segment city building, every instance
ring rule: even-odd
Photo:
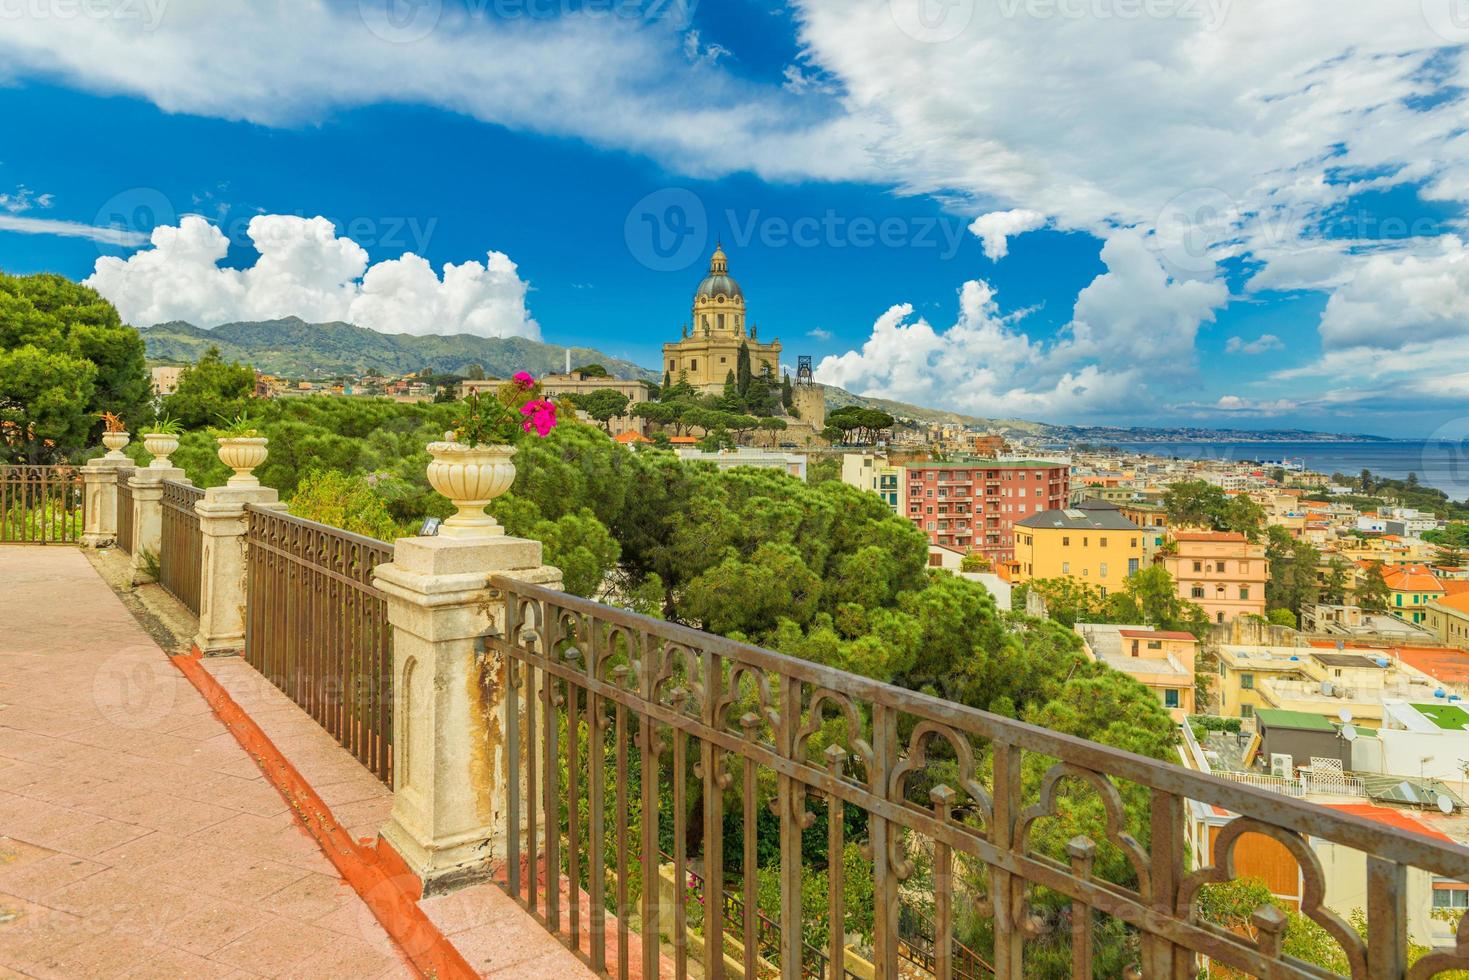
[[[1420,625],[1427,617],[1427,606],[1446,595],[1447,590],[1436,575],[1426,566],[1414,564],[1383,569],[1383,577],[1389,591],[1389,613],[1407,622]]]
[[[1162,557],[1162,561],[1177,585],[1180,596],[1202,607],[1212,622],[1221,623],[1246,615],[1264,616],[1266,609],[1265,584],[1270,575],[1263,545],[1249,542],[1243,534],[1232,532],[1198,531],[1176,531],[1173,536],[1176,552]]]
[[[1195,711],[1195,684],[1194,663],[1198,642],[1194,636],[1184,632],[1155,630],[1149,627],[1108,624],[1077,623],[1074,630],[1083,637],[1085,651],[1091,658],[1127,674],[1154,692],[1176,722],[1181,722]]]
[[[1140,570],[1144,554],[1141,529],[1121,514],[1118,506],[1102,500],[1086,500],[1073,508],[1043,511],[1015,522],[1013,536],[1015,578],[1017,582],[1062,577],[1069,577],[1100,588],[1104,595],[1123,589],[1128,577]]]
[[[1303,658],[1309,652],[1301,648],[1226,644],[1214,649],[1218,676],[1213,685],[1216,712],[1222,716],[1251,720],[1258,709],[1269,706],[1260,693],[1259,683],[1267,678],[1300,679],[1308,676]]]
[[[1063,510],[1069,497],[1069,466],[1054,461],[1028,460],[989,461],[969,458],[950,461],[905,464],[907,516],[927,534],[931,543],[986,555],[995,568],[1014,559],[1013,522],[1047,510]]]
[[[1461,592],[1457,594],[1440,596],[1428,604],[1423,623],[1438,639],[1448,645],[1469,650],[1469,592]]]
[[[872,453],[845,453],[842,458],[841,479],[846,484],[877,494],[897,513],[903,513],[903,494],[906,482],[903,478],[903,468],[890,463],[887,457]]]
[[[779,370],[781,345],[778,339],[765,343],[758,342],[754,321],[747,322],[745,300],[741,287],[729,274],[727,257],[722,247],[716,247],[707,276],[698,285],[694,298],[691,323],[683,326],[680,340],[663,346],[664,369],[673,382],[684,380],[703,393],[722,393],[727,378],[736,370],[741,344],[748,348],[752,374],[775,377]]]
[[[164,365],[152,367],[150,371],[152,392],[156,396],[165,396],[173,393],[176,389],[181,374],[184,370],[184,366]]]
[[[741,447],[713,452],[679,446],[676,451],[680,459],[685,461],[713,463],[722,470],[742,467],[778,469],[803,481],[807,478],[807,456],[803,454],[771,451],[746,447]]]

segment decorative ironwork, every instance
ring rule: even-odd
[[[159,569],[159,584],[197,616],[199,612],[202,563],[202,535],[195,503],[203,498],[204,490],[185,483],[165,481],[163,485]]]
[[[73,544],[80,539],[83,529],[83,490],[80,472],[76,467],[61,465],[22,465],[0,464],[0,543],[49,544],[56,543]]]
[[[829,899],[823,912],[828,949],[817,949],[803,937],[802,838],[813,817],[827,814],[827,855],[841,854],[844,828],[859,827],[871,865],[872,957],[879,977],[899,976],[901,959],[938,977],[1027,977],[1027,945],[1042,933],[1069,940],[1073,976],[1092,976],[1097,922],[1118,919],[1137,940],[1132,976],[1193,978],[1204,958],[1238,973],[1286,979],[1331,975],[1282,951],[1283,916],[1269,906],[1254,915],[1256,940],[1203,920],[1197,905],[1202,886],[1234,879],[1235,843],[1247,833],[1281,842],[1300,865],[1305,888],[1302,911],[1336,939],[1354,980],[1406,975],[1407,868],[1469,881],[1469,848],[1385,829],[1371,820],[1201,773],[501,576],[490,581],[503,596],[504,628],[486,637],[486,647],[507,679],[504,755],[507,767],[507,888],[554,932],[562,931],[563,890],[589,889],[591,903],[570,902],[570,928],[594,969],[627,977],[628,922],[639,921],[644,936],[669,936],[673,972],[684,975],[691,929],[684,887],[670,908],[661,908],[650,884],[635,910],[633,888],[659,880],[660,842],[668,843],[679,883],[698,867],[703,908],[726,912],[703,917],[704,977],[725,975],[725,931],[744,934],[745,976],[756,976],[759,957],[779,963],[783,978],[845,972],[846,874],[841,859],[827,859]],[[1368,877],[1365,938],[1323,907],[1322,870],[1313,839],[1366,854]],[[777,914],[731,904],[724,887],[757,895],[755,865],[779,838]],[[1189,857],[1187,801],[1236,813],[1209,853]],[[1070,802],[1085,801],[1097,830],[1062,841],[1040,833]],[[956,943],[956,922],[992,921],[993,943]],[[1064,933],[1031,910],[1041,889],[1065,903],[1049,916],[1070,925]],[[1469,968],[1469,939],[1458,950],[1434,952],[1434,970]],[[1128,830],[1123,799],[1141,800],[1145,835]],[[660,975],[660,944],[644,942],[642,976]],[[722,866],[725,853],[743,853],[743,870],[728,880]],[[761,794],[771,795],[777,828],[760,824]],[[608,963],[608,915],[618,932],[616,962]],[[741,833],[743,846],[724,847],[726,833]],[[611,834],[603,809],[615,792]]]
[[[115,545],[122,552],[132,554],[134,546],[134,519],[135,513],[133,495],[130,481],[134,473],[134,468],[117,468],[116,473],[116,517],[115,524],[116,530]]]
[[[366,767],[391,786],[392,665],[390,632],[384,596],[371,584],[374,567],[392,560],[392,544],[248,504],[247,559],[246,659],[252,666],[311,715]]]

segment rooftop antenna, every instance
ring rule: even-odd
[[[565,350],[565,373],[569,375],[571,372],[571,352],[569,346]]]

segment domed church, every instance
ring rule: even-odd
[[[727,257],[721,246],[717,246],[711,261],[708,275],[699,283],[694,297],[692,325],[684,324],[679,342],[664,345],[664,368],[672,381],[685,380],[703,393],[721,393],[729,373],[735,371],[741,342],[748,345],[752,371],[756,376],[768,372],[771,377],[779,376],[781,346],[778,339],[760,344],[753,322],[747,326],[745,300],[740,285],[729,275]]]

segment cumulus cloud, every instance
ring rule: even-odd
[[[47,193],[37,194],[25,185],[20,185],[12,192],[0,192],[0,209],[11,214],[18,214],[36,208],[49,208],[54,202],[54,195]]]
[[[1284,345],[1280,338],[1272,334],[1267,333],[1249,342],[1238,336],[1231,336],[1226,343],[1226,352],[1236,354],[1257,355],[1271,350],[1282,349]]]
[[[1047,218],[1039,212],[1026,209],[1014,209],[987,213],[975,219],[969,226],[970,232],[982,239],[984,254],[995,262],[1008,254],[1008,238],[1044,227]]]
[[[1352,279],[1331,296],[1321,318],[1319,329],[1323,345],[1327,349],[1360,346],[1391,349],[1444,338],[1469,339],[1469,246],[1454,236],[1444,236],[1432,254],[1374,254],[1357,263]]]
[[[1299,407],[1298,403],[1287,399],[1265,400],[1256,400],[1234,395],[1224,395],[1216,403],[1207,407],[1213,411],[1242,414],[1274,415],[1295,410]]]
[[[833,334],[828,330],[821,328],[814,328],[806,332],[807,336],[820,340],[830,340]]]
[[[908,304],[895,305],[878,319],[862,349],[824,358],[817,369],[818,379],[862,394],[942,405],[955,410],[993,416],[1027,415],[1075,421],[1093,415],[1134,413],[1148,405],[1151,379],[1162,384],[1191,377],[1195,331],[1228,299],[1222,282],[1172,279],[1136,232],[1123,231],[1106,241],[1100,256],[1108,269],[1078,294],[1070,324],[1057,341],[1037,341],[1018,328],[1023,314],[1001,314],[993,287],[982,281],[968,281],[961,289],[958,319],[949,329],[937,330]]]
[[[220,266],[229,248],[225,234],[200,216],[185,216],[178,225],[154,228],[150,246],[126,258],[102,257],[86,283],[115,304],[124,320],[138,326],[183,319],[207,328],[226,322],[296,316],[312,322],[345,321],[382,332],[421,334],[471,334],[490,337],[521,336],[539,340],[539,327],[526,308],[527,285],[519,276],[515,264],[503,253],[490,251],[484,262],[446,263],[441,278],[425,259],[412,253],[370,265],[366,251],[353,240],[338,236],[331,222],[321,217],[308,219],[287,215],[259,215],[250,221],[247,233],[259,255],[253,265],[241,270]]]

